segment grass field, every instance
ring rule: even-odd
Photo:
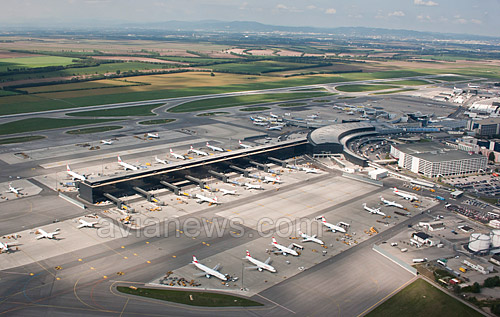
[[[319,92],[312,92],[310,93],[280,93],[268,94],[246,95],[227,97],[215,98],[190,102],[188,102],[172,108],[167,111],[171,112],[187,112],[205,110],[238,106],[271,102],[299,99],[314,97],[324,95],[328,95],[327,93]]]
[[[228,112],[209,112],[205,113],[198,114],[195,116],[202,117],[209,116],[213,116],[226,115],[231,113]]]
[[[27,136],[23,137],[16,137],[10,138],[0,139],[0,145],[3,144],[7,144],[20,143],[33,141],[42,139],[47,138],[44,136]]]
[[[403,92],[410,91],[414,91],[418,89],[407,88],[407,89],[392,90],[388,91],[384,91],[372,93],[369,95],[380,95],[391,94]]]
[[[271,109],[271,108],[263,106],[259,106],[255,107],[250,107],[239,109],[239,111],[250,112],[258,111],[262,111]]]
[[[212,307],[230,307],[263,306],[263,304],[244,298],[235,296],[217,293],[174,290],[138,288],[134,290],[128,287],[118,286],[117,290],[123,293],[162,300],[172,302],[193,306]]]
[[[344,85],[335,87],[335,89],[344,92],[360,92],[373,91],[389,89],[395,88],[399,88],[399,86],[389,85],[382,85],[384,84],[376,85],[371,85],[356,84],[352,85]]]
[[[164,124],[176,121],[176,119],[158,119],[154,120],[149,120],[137,122],[140,124],[143,125],[153,125]]]
[[[397,316],[401,317],[428,316],[452,317],[471,316],[482,316],[481,314],[431,285],[423,279],[418,279],[406,287],[398,293],[366,315],[369,317],[376,317]]]
[[[35,57],[30,57],[8,58],[0,59],[0,72],[4,72],[9,69],[34,68],[38,67],[57,66],[64,66],[69,65],[73,63],[73,58],[66,57],[52,56],[33,56]]]
[[[50,85],[35,87],[21,88],[21,90],[25,91],[31,94],[42,93],[62,92],[67,91],[87,90],[91,89],[124,87],[138,85],[138,84],[133,82],[121,80],[108,80],[99,80],[86,82],[72,83],[54,85]]]
[[[397,81],[385,81],[382,83],[379,84],[401,85],[412,86],[425,85],[430,84],[430,82],[423,80],[399,80]]]
[[[282,107],[298,107],[307,105],[307,103],[282,103],[284,104],[280,104],[277,106]]]
[[[214,65],[203,67],[209,69],[210,69],[216,72],[234,72],[238,73],[259,74],[268,72],[272,72],[290,70],[299,68],[312,67],[316,66],[316,64],[296,63],[291,62],[287,62],[273,61],[266,60],[264,61],[258,61],[239,63],[230,63]]]
[[[24,119],[7,123],[1,124],[0,127],[0,135],[5,135],[19,133],[38,131],[46,130],[50,129],[63,128],[84,125],[102,123],[117,120],[113,120],[81,119],[65,119],[43,118],[31,118],[29,119]]]
[[[154,104],[152,105],[134,106],[115,108],[111,109],[97,110],[77,112],[67,114],[68,116],[85,117],[113,117],[136,116],[152,116],[156,115],[150,111],[164,104]]]
[[[352,99],[357,97],[349,96],[341,96],[336,99]]]
[[[16,95],[19,93],[5,90],[0,90],[0,97],[7,96],[11,96]]]
[[[469,80],[471,79],[469,77],[459,76],[441,76],[440,77],[436,77],[432,78],[435,80],[439,80],[449,82],[453,82]]]
[[[66,131],[67,134],[77,135],[84,134],[98,133],[102,132],[106,132],[123,128],[122,126],[118,126],[108,125],[109,126],[95,127],[78,129]]]

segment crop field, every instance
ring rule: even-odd
[[[328,95],[328,93],[318,92],[316,93],[280,93],[268,94],[246,95],[215,98],[188,102],[174,107],[168,110],[170,112],[187,112],[205,110],[238,106],[251,105],[255,104],[289,100],[301,99],[314,97]]]
[[[32,118],[19,120],[2,124],[0,124],[0,135],[5,135],[19,133],[38,131],[76,126],[108,122],[116,120],[81,119],[64,119],[44,118],[38,117],[40,118]]]
[[[462,317],[460,316],[483,316],[481,314],[438,289],[422,279],[418,279],[406,287],[398,293],[366,315],[367,317],[390,316],[400,316],[404,317],[423,316]]]
[[[165,104],[154,104],[152,105],[133,106],[114,108],[110,109],[96,110],[68,113],[67,116],[86,117],[114,117],[137,116],[152,116],[156,115],[150,111]]]
[[[64,66],[69,65],[73,63],[73,58],[66,57],[52,56],[36,56],[32,57],[28,57],[8,58],[0,59],[0,72],[5,72],[9,69],[11,70],[15,69],[28,68],[44,67],[51,66]]]
[[[188,63],[191,65],[201,65],[213,63],[235,62],[234,58],[227,59],[219,58],[214,58],[192,57],[175,57],[171,56],[173,57],[160,57],[160,59],[171,61]]]
[[[51,85],[32,87],[23,88],[19,89],[27,92],[31,94],[41,93],[58,92],[68,91],[85,90],[104,88],[111,88],[132,86],[140,84],[134,82],[122,80],[100,80],[84,82]]]
[[[7,96],[11,96],[16,95],[19,93],[5,90],[0,90],[0,97]]]
[[[10,144],[27,142],[39,140],[47,138],[44,136],[40,136],[36,135],[34,136],[29,136],[17,137],[0,139],[0,145],[5,144]]]
[[[358,92],[373,91],[389,89],[395,88],[399,88],[399,86],[389,85],[382,85],[384,84],[378,85],[367,85],[357,84],[355,85],[346,85],[338,86],[334,89],[345,92]]]
[[[316,64],[297,63],[289,62],[271,61],[268,60],[264,61],[257,61],[241,63],[230,63],[215,65],[207,66],[203,68],[210,69],[216,72],[232,72],[239,73],[256,74],[288,70],[300,68],[303,68],[316,66]]]

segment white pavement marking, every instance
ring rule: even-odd
[[[260,297],[272,303],[277,306],[286,310],[294,314],[295,314],[297,313],[292,310],[288,309],[288,308],[273,301],[259,294],[255,294],[255,295]]]

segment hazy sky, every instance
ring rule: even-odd
[[[360,26],[442,32],[479,34],[484,35],[500,36],[500,0],[482,0],[478,1],[466,0],[329,0],[304,1],[292,0],[154,0],[0,0],[0,24],[8,24],[43,23],[47,25],[54,23],[82,23],[99,21],[112,23],[119,22],[153,22],[173,20],[192,21],[211,19],[230,21],[238,20],[255,21],[268,24],[292,26],[336,27],[343,26]]]

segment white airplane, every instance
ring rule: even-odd
[[[12,186],[12,183],[9,183],[9,190],[5,192],[10,192],[15,194],[18,195],[19,195],[21,190],[23,189],[21,188],[17,188]]]
[[[275,268],[269,264],[271,261],[271,257],[270,257],[264,262],[252,257],[249,252],[250,251],[246,250],[246,256],[245,259],[256,265],[251,267],[245,267],[248,269],[256,269],[262,272],[263,270],[267,270],[273,273],[277,272]]]
[[[198,155],[207,156],[208,156],[208,153],[205,152],[200,150],[194,149],[193,146],[191,146],[189,151],[194,153]]]
[[[263,182],[268,183],[270,182],[275,183],[282,183],[282,181],[281,181],[279,176],[273,177],[268,176],[264,176],[264,178],[262,180]]]
[[[301,242],[313,242],[317,243],[321,245],[324,245],[324,242],[316,237],[318,236],[316,235],[311,236],[304,233],[299,230],[298,232],[299,234],[303,239]]]
[[[224,194],[222,195],[236,195],[236,190],[230,190],[222,188],[221,188],[218,190]]]
[[[207,202],[211,205],[212,204],[220,204],[220,203],[217,199],[217,197],[211,198],[205,196],[200,194],[195,194],[195,198],[199,199],[196,201],[199,203]]]
[[[6,243],[0,242],[0,253],[7,252],[8,252],[12,249],[10,248],[16,244],[13,243]]]
[[[254,121],[253,124],[259,126],[267,126],[268,124],[266,122],[258,121]]]
[[[166,165],[169,163],[165,160],[161,159],[156,156],[155,157],[155,161],[158,163]]]
[[[39,233],[41,235],[36,236],[37,241],[39,239],[45,238],[50,239],[55,239],[55,236],[59,234],[60,233],[60,229],[58,227],[55,231],[48,233],[42,229],[37,229],[35,233]]]
[[[474,89],[480,88],[480,86],[478,85],[474,85],[470,83],[468,83],[468,87]]]
[[[279,250],[275,252],[277,253],[281,253],[284,255],[290,254],[294,256],[298,256],[299,255],[298,252],[292,249],[293,247],[297,247],[302,248],[302,247],[293,243],[291,244],[287,247],[277,243],[276,239],[273,236],[272,238],[272,242],[271,246],[272,246],[278,249]]]
[[[281,131],[284,126],[282,125],[274,125],[276,126],[271,126],[266,129],[268,130],[277,130]]]
[[[340,232],[345,233],[346,231],[345,229],[337,225],[336,225],[326,222],[326,218],[325,220],[324,216],[321,216],[316,219],[320,219],[325,227],[326,227],[333,232]]]
[[[122,161],[119,155],[118,157],[118,164],[122,166],[125,170],[129,169],[130,170],[136,170],[140,169],[138,167]]]
[[[113,143],[113,141],[111,140],[101,140],[100,143],[104,145],[112,145]]]
[[[277,118],[280,117],[276,115],[271,112],[270,111],[270,116],[273,118]]]
[[[252,118],[254,117],[250,116],[251,121],[256,122],[262,122],[263,120],[256,118]]]
[[[306,172],[307,173],[313,173],[318,174],[319,172],[320,171],[314,168],[312,168],[302,167],[301,170]]]
[[[400,204],[395,202],[396,201],[389,201],[385,199],[382,196],[380,197],[382,202],[387,206],[391,206],[396,207],[402,209],[404,209],[404,206]]]
[[[263,190],[264,188],[260,185],[256,185],[249,183],[244,183],[245,189],[250,189]]]
[[[239,142],[239,146],[246,149],[247,148],[252,148],[252,146],[248,145],[242,143],[240,139]]]
[[[78,229],[85,227],[94,228],[98,223],[98,221],[88,222],[83,219],[79,219],[80,225],[77,226]]]
[[[85,176],[72,171],[71,170],[69,164],[67,164],[67,174],[69,174],[72,178],[73,180],[78,179],[85,182],[86,178]]]
[[[206,142],[206,146],[212,150],[215,151],[219,151],[224,152],[224,149],[221,148],[216,146],[210,145],[209,142]]]
[[[380,211],[380,208],[371,208],[366,205],[366,203],[363,203],[363,208],[369,212],[373,214],[377,214],[382,216],[386,216],[386,214]]]
[[[150,138],[154,138],[158,139],[160,138],[158,133],[147,133],[147,137]]]
[[[193,261],[190,263],[193,264],[199,269],[203,271],[205,272],[203,273],[199,273],[194,275],[197,276],[203,276],[203,275],[210,279],[211,275],[224,281],[227,281],[227,277],[223,274],[218,271],[220,264],[218,264],[212,269],[198,262],[197,258],[193,255]]]
[[[407,193],[399,191],[396,187],[394,187],[393,192],[395,194],[402,197],[407,200],[411,201],[418,200],[418,199],[419,198],[414,195]]]
[[[175,158],[185,160],[186,158],[182,155],[174,153],[172,149],[170,149],[170,154]]]

